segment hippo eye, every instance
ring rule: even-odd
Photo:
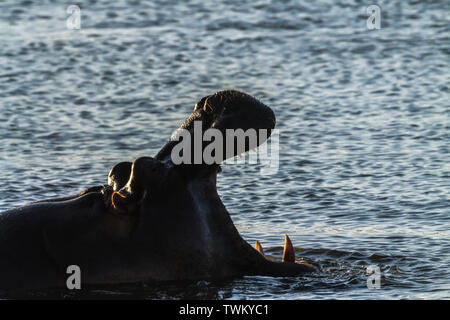
[[[158,163],[158,164],[152,167],[151,172],[153,173],[157,171],[159,171],[163,169],[163,165],[162,165]]]

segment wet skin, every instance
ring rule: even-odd
[[[216,181],[219,164],[174,165],[169,156],[175,141],[169,141],[155,158],[143,157],[131,162],[119,163],[111,169],[108,178],[108,185],[90,188],[76,196],[42,201],[4,212],[0,216],[0,290],[17,290],[66,286],[66,270],[69,265],[78,265],[82,272],[82,284],[106,284],[231,277],[247,275],[293,276],[314,270],[306,263],[276,262],[268,259],[242,239],[234,225],[216,190]],[[182,126],[193,134],[192,125],[194,120],[202,121],[203,128],[215,127],[220,130],[237,128],[274,129],[275,117],[271,109],[249,95],[236,91],[223,91],[201,99],[196,105],[193,113]]]

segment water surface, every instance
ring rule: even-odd
[[[88,186],[105,183],[109,168],[119,162],[155,154],[200,98],[221,89],[238,88],[251,93],[274,109],[280,134],[280,166],[277,175],[261,176],[258,165],[225,165],[218,179],[218,190],[242,236],[251,243],[259,239],[268,254],[281,257],[284,233],[288,233],[297,249],[297,253],[319,266],[322,272],[298,278],[247,277],[239,279],[93,289],[81,294],[63,293],[62,297],[207,298],[252,299],[419,299],[450,298],[450,173],[449,158],[450,3],[443,1],[384,1],[372,3],[361,1],[162,1],[81,1],[81,30],[66,29],[67,1],[0,1],[0,195],[0,211],[35,200],[76,193]],[[366,7],[372,4],[381,6],[381,30],[368,30]],[[366,268],[371,265],[379,266],[382,273],[381,289],[367,289]],[[45,297],[49,292],[40,292],[34,296]]]

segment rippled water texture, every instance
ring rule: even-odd
[[[449,28],[450,5],[449,1],[313,1],[184,1],[81,1],[81,30],[67,30],[67,1],[0,1],[0,211],[31,201],[76,193],[88,186],[105,183],[108,169],[118,162],[156,153],[172,132],[185,118],[199,98],[225,88],[239,88],[254,95],[274,109],[280,131],[280,166],[277,175],[261,176],[255,165],[226,165],[219,177],[218,189],[238,229],[248,242],[261,241],[268,254],[281,257],[284,233],[289,233],[298,253],[321,267],[322,273],[296,278],[248,277],[234,280],[92,290],[88,295],[109,297],[168,298],[366,299],[387,298],[450,298],[450,253],[449,79]],[[377,264],[382,270],[381,289],[369,290],[366,285],[366,267]],[[377,3],[381,9],[381,30],[368,30],[366,7]]]

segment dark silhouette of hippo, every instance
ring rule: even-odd
[[[155,158],[143,157],[132,162],[122,162],[113,167],[109,174],[108,185],[89,188],[76,196],[42,201],[0,213],[0,291],[66,287],[67,267],[74,264],[80,267],[82,283],[92,285],[228,277],[248,275],[291,276],[314,270],[311,266],[302,262],[295,262],[294,250],[287,236],[282,262],[273,261],[266,258],[259,242],[255,249],[242,239],[234,225],[216,190],[216,177],[220,168],[218,164],[174,164],[171,159],[171,151],[177,143],[172,137]],[[200,120],[203,129],[215,128],[223,132],[227,129],[274,129],[275,117],[271,109],[251,96],[239,91],[230,90],[215,93],[200,100],[196,105],[193,112],[181,127],[194,136],[193,123]],[[252,147],[249,143],[245,143],[245,152]],[[234,149],[233,156],[240,152]]]

